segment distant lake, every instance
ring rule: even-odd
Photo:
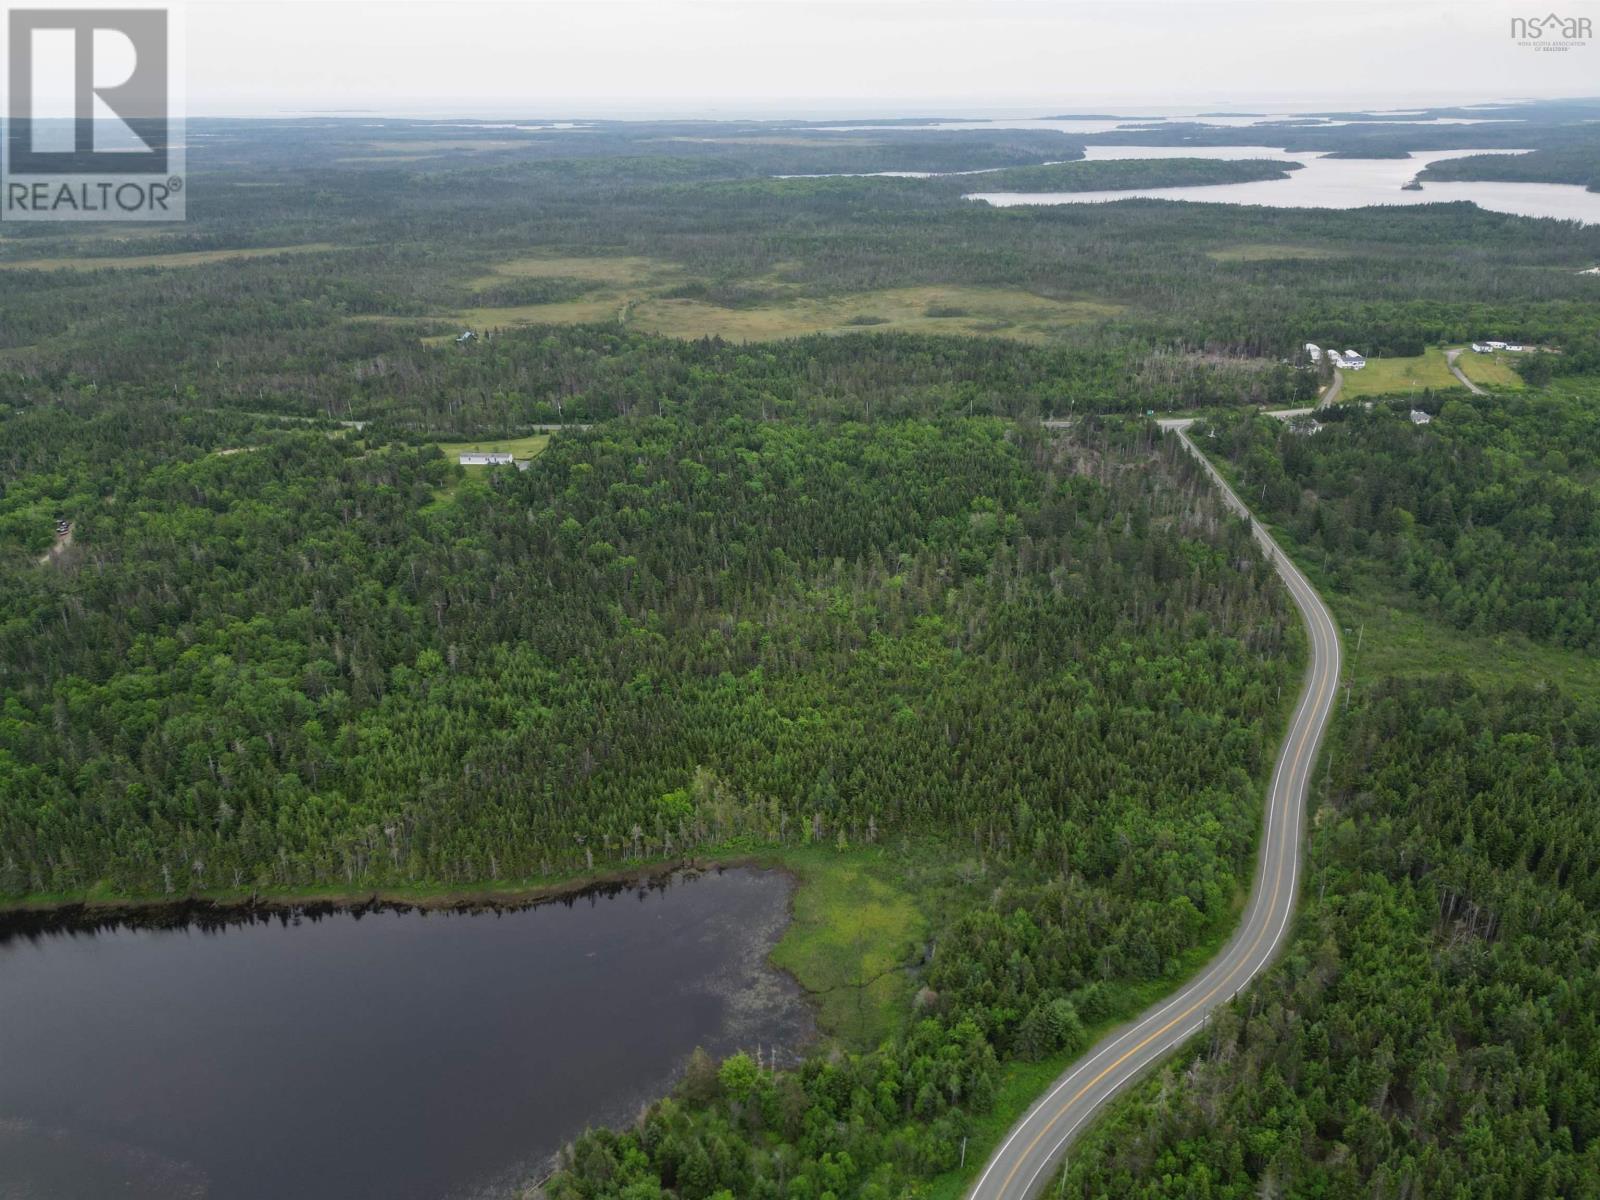
[[[1515,182],[1425,182],[1422,190],[1402,190],[1429,162],[1475,154],[1517,153],[1521,151],[1467,150],[1416,153],[1405,159],[1340,159],[1267,147],[1215,146],[1179,146],[1089,146],[1086,161],[1128,158],[1201,157],[1211,159],[1265,158],[1305,164],[1286,179],[1199,186],[1054,193],[973,192],[965,198],[999,207],[1089,203],[1145,198],[1266,206],[1345,209],[1388,204],[1402,205],[1470,201],[1487,210],[1521,215],[1600,223],[1600,195],[1577,185]]]
[[[818,127],[826,131],[843,132],[889,131],[893,130],[946,131],[1046,130],[1072,134],[1097,134],[1134,131],[1176,124],[1194,124],[1216,128],[1259,128],[1264,136],[1271,136],[1275,126],[1292,123],[1296,131],[1374,123],[1351,118],[1328,118],[1287,112],[1265,113],[1163,113],[1142,116],[1133,114],[1104,118],[1008,118],[934,121],[925,123],[889,125],[863,122]],[[1508,124],[1517,118],[1485,117],[1416,117],[1403,125],[1430,127],[1456,125]],[[1388,116],[1402,115],[1396,110],[1389,110]]]
[[[793,981],[771,969],[765,958],[786,924],[791,882],[780,873],[737,868],[500,913],[378,912],[267,920],[215,929],[129,930],[14,938],[0,946],[0,1195],[10,1200],[201,1200],[435,1200],[506,1195],[585,1126],[625,1122],[668,1088],[697,1044],[716,1054],[778,1045],[788,1060],[814,1033],[810,1012]]]

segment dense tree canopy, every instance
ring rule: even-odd
[[[1525,688],[1485,692],[1448,678],[1382,686],[1351,716],[1339,740],[1333,808],[1317,823],[1307,887],[1315,899],[1285,961],[1250,995],[1219,1014],[1188,1060],[1137,1092],[1074,1156],[1064,1194],[1142,1197],[1372,1196],[1564,1197],[1593,1195],[1600,1173],[1600,958],[1600,858],[1595,819],[1600,787],[1600,708]]]
[[[1413,426],[1405,408],[1351,408],[1326,421],[1321,432],[1306,437],[1265,418],[1216,423],[1217,437],[1206,443],[1235,464],[1245,491],[1336,575],[1367,563],[1410,590],[1429,612],[1460,628],[1479,631],[1519,630],[1532,638],[1600,654],[1600,429],[1593,401],[1565,394],[1557,397],[1451,398],[1428,425]]]
[[[652,420],[562,437],[525,473],[508,469],[468,482],[434,450],[291,432],[233,455],[150,445],[140,473],[105,462],[74,485],[75,541],[51,568],[9,566],[0,648],[8,673],[0,830],[9,892],[497,879],[677,852],[730,838],[872,837],[872,829],[935,829],[1109,875],[1128,872],[1117,839],[1152,845],[1163,828],[1193,870],[1181,886],[1199,910],[1215,909],[1252,835],[1250,780],[1263,763],[1293,641],[1284,608],[1239,535],[1197,522],[1206,506],[1159,474],[1130,470],[1141,434],[1097,431],[1066,447],[986,420],[830,425]],[[1149,914],[1158,960],[1181,948],[1184,920]],[[1221,752],[1199,760],[1182,748],[1200,736]]]
[[[562,1200],[902,1197],[953,1166],[1011,1062],[1069,1054],[1228,925],[1251,865],[1264,777],[1299,679],[1300,625],[1242,522],[1224,516],[1198,468],[1129,413],[1215,408],[1214,446],[1250,497],[1335,582],[1379,577],[1467,634],[1521,631],[1551,650],[1593,655],[1600,637],[1594,307],[1600,226],[1515,218],[1462,204],[1318,212],[1155,202],[997,210],[962,200],[971,178],[884,178],[875,172],[991,171],[990,186],[1123,186],[1272,177],[1284,165],[1185,160],[1079,163],[1088,141],[1147,142],[1175,131],[840,130],[805,122],[593,122],[568,130],[324,121],[193,123],[191,221],[134,235],[23,225],[0,239],[0,902],[534,882],[733,848],[919,844],[978,864],[917,965],[915,1010],[881,1046],[816,1054],[788,1072],[746,1056],[692,1060],[680,1090],[628,1131],[583,1137],[548,1190]],[[1430,680],[1387,683],[1354,697],[1312,847],[1316,894],[1290,956],[1078,1158],[1068,1186],[1113,1195],[1583,1195],[1595,1177],[1595,712],[1551,693]],[[1522,369],[1547,395],[1421,402],[1436,418],[1421,430],[1384,406],[1340,412],[1313,438],[1241,413],[1252,405],[1309,403],[1326,380],[1297,357],[1306,339],[1394,356],[1493,334],[1547,346]],[[1581,179],[1597,155],[1593,105],[1536,105],[1477,129],[1376,119],[1270,131],[1293,151],[1396,157],[1415,149],[1537,146],[1539,154],[1449,167]],[[873,298],[835,336],[663,337],[633,317],[639,296],[709,321]],[[523,436],[538,422],[565,427],[526,469],[460,469],[438,443]],[[1264,135],[1197,124],[1177,131],[1195,147]],[[915,333],[867,332],[898,297]],[[991,320],[942,297],[950,288],[998,306]]]

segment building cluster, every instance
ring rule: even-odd
[[[1364,356],[1350,348],[1342,352],[1331,349],[1325,352],[1316,344],[1306,342],[1304,349],[1313,364],[1319,364],[1323,361],[1324,353],[1335,368],[1354,370],[1361,370],[1367,365]]]
[[[1526,349],[1523,344],[1493,340],[1481,342],[1473,342],[1470,347],[1473,352],[1483,354],[1492,353],[1498,351],[1522,352]]]
[[[499,465],[513,463],[513,453],[496,451],[486,452],[473,451],[459,453],[459,465],[466,466]]]

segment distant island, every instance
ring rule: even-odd
[[[1072,162],[996,170],[979,175],[984,191],[1051,192],[1111,191],[1166,187],[1188,187],[1253,182],[1287,178],[1291,171],[1302,169],[1303,163],[1258,159],[1200,159],[1177,156],[1167,159],[1133,159]],[[974,181],[971,175],[956,180],[962,187],[970,187]]]

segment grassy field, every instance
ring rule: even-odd
[[[1493,391],[1521,390],[1526,386],[1512,366],[1512,361],[1523,356],[1504,353],[1479,354],[1467,349],[1457,357],[1456,364],[1467,377],[1480,386]]]
[[[1427,389],[1438,391],[1462,389],[1462,385],[1449,370],[1443,350],[1437,347],[1429,347],[1423,355],[1415,357],[1369,359],[1365,368],[1359,371],[1343,371],[1343,399],[1353,399],[1384,395],[1402,396]]]
[[[264,257],[276,255],[324,252],[340,248],[330,243],[313,243],[300,245],[149,254],[118,257],[66,257],[0,261],[0,270],[82,271],[145,268],[182,268],[218,262]]]
[[[692,281],[677,264],[641,256],[530,256],[496,264],[490,273],[468,281],[479,292],[519,279],[577,280],[594,285],[580,295],[559,302],[468,307],[442,318],[479,330],[538,324],[565,324],[615,321],[634,329],[688,339],[715,335],[731,341],[755,341],[869,329],[931,333],[989,334],[1042,343],[1064,334],[1072,327],[1121,313],[1121,306],[1085,300],[1053,300],[1016,289],[958,285],[891,288],[841,296],[808,297],[778,269],[756,282],[765,296],[762,302],[730,307],[702,299],[673,295]]]
[[[1540,644],[1514,632],[1484,634],[1460,630],[1423,612],[1417,597],[1363,574],[1348,588],[1335,587],[1321,559],[1309,553],[1281,526],[1263,522],[1322,594],[1339,625],[1343,642],[1345,680],[1363,688],[1390,676],[1411,677],[1458,672],[1479,686],[1496,687],[1515,682],[1552,684],[1576,696],[1600,697],[1600,674],[1584,653]],[[1236,489],[1240,485],[1236,474],[1225,460],[1210,459]]]
[[[1119,313],[1121,307],[1084,301],[1055,301],[1014,289],[948,286],[889,289],[833,298],[803,298],[751,308],[731,309],[693,300],[649,300],[634,306],[628,314],[628,324],[649,331],[690,339],[714,334],[733,341],[755,341],[824,332],[835,333],[869,329],[931,333],[990,334],[1042,342],[1064,333],[1070,327]]]
[[[511,279],[541,278],[570,278],[591,281],[598,285],[606,284],[645,287],[682,275],[682,269],[669,261],[637,256],[529,256],[509,260],[494,265],[490,274],[473,279],[472,286],[481,289]]]
[[[1349,679],[1363,687],[1391,675],[1410,677],[1459,672],[1480,687],[1495,688],[1514,682],[1555,684],[1565,693],[1600,698],[1600,671],[1595,670],[1594,661],[1581,653],[1536,643],[1515,633],[1481,634],[1460,630],[1418,611],[1418,601],[1410,595],[1387,590],[1377,581],[1365,581],[1354,591],[1334,591],[1319,583],[1343,630]]]
[[[813,848],[781,852],[777,860],[799,877],[801,884],[794,893],[792,922],[770,957],[775,965],[791,973],[816,1000],[821,1028],[852,1048],[868,1049],[900,1027],[909,1011],[911,976],[907,969],[919,956],[928,931],[928,920],[903,873],[877,853],[869,851],[840,852]]]
[[[1063,335],[1070,327],[1119,313],[1120,307],[1085,301],[1055,301],[1014,290],[971,287],[921,287],[877,291],[836,298],[798,298],[748,308],[729,308],[698,300],[631,295],[608,288],[562,303],[464,309],[455,317],[469,328],[490,329],[533,324],[561,324],[614,321],[642,331],[689,339],[711,336],[742,342],[871,329],[886,331],[999,335],[1038,343]]]
[[[1363,574],[1348,588],[1335,587],[1321,560],[1308,552],[1281,526],[1263,522],[1323,595],[1339,625],[1344,646],[1346,681],[1363,688],[1390,676],[1413,677],[1458,672],[1480,687],[1499,687],[1511,683],[1552,684],[1573,695],[1600,698],[1600,673],[1594,670],[1593,660],[1583,653],[1537,643],[1517,633],[1477,633],[1456,628],[1425,613],[1417,597]],[[1225,461],[1211,459],[1237,489],[1237,475]]]
[[[512,453],[515,460],[525,461],[534,458],[549,445],[551,435],[541,433],[523,437],[475,442],[438,443],[438,447],[450,463],[457,463],[460,453],[477,451],[488,452],[495,451]],[[421,510],[425,513],[434,512],[456,500],[463,489],[463,477],[458,476],[433,491],[432,500]],[[487,465],[461,465],[467,486],[481,486],[481,481],[490,471],[498,468]]]
[[[1219,262],[1244,262],[1329,259],[1338,256],[1336,251],[1324,248],[1289,244],[1251,243],[1217,248],[1206,252],[1207,257]]]
[[[449,319],[475,330],[494,330],[536,324],[571,324],[616,321],[621,319],[628,299],[608,290],[576,300],[545,304],[473,307],[458,312]]]
[[[524,437],[475,442],[438,443],[439,448],[452,462],[463,452],[510,452],[517,460],[527,460],[535,457],[545,449],[550,440],[550,435],[541,433]],[[488,467],[465,467],[468,470],[487,470]]]

